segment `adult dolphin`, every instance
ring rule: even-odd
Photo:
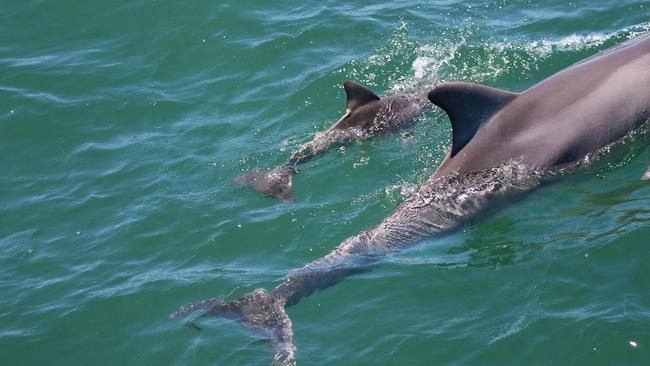
[[[296,166],[306,162],[324,153],[334,146],[353,142],[392,132],[411,125],[415,121],[422,116],[423,108],[428,105],[424,97],[400,95],[379,97],[370,90],[359,84],[351,81],[344,81],[344,87],[347,97],[346,113],[327,130],[316,134],[313,140],[302,145],[297,150],[284,165],[270,170],[254,170],[241,175],[235,178],[236,183],[249,186],[255,190],[266,196],[278,198],[284,201],[293,201],[292,188],[292,177],[296,172]]]
[[[433,175],[376,227],[349,238],[328,254],[288,274],[282,282],[270,292],[258,289],[229,302],[219,297],[182,307],[171,315],[172,319],[184,317],[196,311],[203,311],[203,316],[221,316],[235,319],[267,336],[271,341],[274,353],[273,362],[277,364],[294,364],[294,351],[291,321],[284,308],[296,304],[301,298],[333,285],[348,276],[370,269],[382,256],[426,238],[453,230],[480,212],[497,199],[528,191],[538,186],[548,172],[578,165],[574,163],[592,161],[583,158],[620,139],[646,122],[650,114],[650,37],[646,35],[629,41],[561,71],[522,93],[512,93],[480,85],[465,83],[443,83],[433,87],[428,96],[431,101],[446,111],[452,123],[453,139],[450,153]]]

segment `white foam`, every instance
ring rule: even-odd
[[[425,85],[429,86],[433,83],[446,78],[462,78],[479,82],[484,79],[495,78],[512,68],[527,70],[537,69],[539,59],[544,59],[557,52],[574,52],[599,47],[612,39],[629,39],[650,31],[650,21],[618,30],[610,33],[598,32],[583,34],[573,34],[557,38],[549,38],[525,42],[504,40],[475,43],[466,41],[473,38],[470,31],[460,34],[456,41],[446,40],[440,43],[422,45],[416,49],[416,57],[411,66],[413,73],[410,77],[401,78],[390,88],[394,92],[418,92]],[[467,48],[472,49],[477,48],[486,49],[488,55],[479,67],[462,62],[454,62],[460,51],[467,52]],[[509,52],[524,52],[530,57],[522,57]]]
[[[540,56],[546,56],[555,51],[578,51],[589,48],[599,46],[615,36],[615,34],[593,33],[594,34],[580,35],[575,34],[556,39],[545,39],[529,42],[522,45],[515,45],[512,47],[503,46],[503,48],[518,49],[522,49],[530,53],[534,53]]]
[[[464,42],[448,42],[441,44],[431,44],[418,47],[416,51],[417,56],[410,66],[413,73],[410,77],[402,78],[390,88],[392,91],[398,93],[403,92],[418,93],[429,87],[440,80],[441,71],[445,69],[455,58],[460,47]]]
[[[556,51],[578,51],[599,46],[608,41],[617,38],[625,38],[629,39],[650,31],[650,22],[644,23],[624,28],[620,30],[608,33],[597,32],[585,34],[574,34],[556,39],[543,39],[520,44],[505,42],[497,42],[492,46],[497,49],[518,49],[544,56]]]

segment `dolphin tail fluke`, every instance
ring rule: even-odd
[[[269,339],[273,350],[272,365],[282,366],[295,365],[295,347],[293,343],[293,336],[292,323],[285,310],[285,300],[277,298],[263,289],[258,289],[228,303],[221,297],[213,298],[184,306],[170,315],[172,320],[185,318],[199,311],[203,311],[202,316],[219,316],[238,321]]]
[[[296,171],[291,165],[286,165],[270,170],[254,170],[241,175],[235,178],[235,183],[248,186],[265,196],[278,198],[286,202],[293,202],[292,185],[292,177]]]
[[[224,302],[224,296],[220,296],[218,297],[212,298],[189,304],[185,305],[177,310],[170,314],[170,320],[183,319],[188,317],[191,315],[201,312],[205,313],[214,307]]]

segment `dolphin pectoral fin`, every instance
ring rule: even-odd
[[[478,84],[459,82],[446,82],[436,85],[428,94],[428,99],[447,113],[452,125],[452,143],[451,156],[456,155],[474,136],[480,126],[497,112],[518,96],[518,94]]]
[[[368,89],[357,83],[348,80],[344,82],[344,88],[346,92],[347,96],[347,110],[352,111],[372,101],[380,100],[380,97]]]
[[[242,185],[246,185],[265,196],[278,198],[285,202],[294,202],[292,191],[292,176],[296,172],[291,166],[283,166],[270,170],[255,170],[241,175],[235,178],[234,183]]]
[[[270,342],[273,352],[272,365],[295,365],[295,347],[293,343],[293,333],[291,321],[284,308],[285,304],[284,300],[276,297],[262,289],[258,289],[230,302],[225,302],[222,297],[213,298],[184,306],[170,315],[170,320],[179,319],[187,317],[199,311],[204,311],[200,316],[219,316],[237,321],[259,333]]]

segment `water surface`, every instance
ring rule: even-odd
[[[283,204],[231,183],[243,171],[282,164],[293,150],[340,117],[344,109],[343,81],[351,78],[381,93],[414,92],[441,80],[467,80],[519,92],[579,60],[649,30],[647,1],[436,1],[348,2],[254,1],[222,2],[26,0],[0,3],[0,291],[0,362],[4,365],[223,365],[268,364],[269,347],[238,324],[220,319],[204,320],[202,333],[168,320],[168,314],[185,303],[221,294],[235,296],[259,287],[271,288],[290,270],[322,256],[346,238],[378,223],[436,169],[449,146],[450,125],[440,110],[430,113],[424,122],[403,133],[353,145],[306,164],[294,180],[295,204]],[[591,168],[543,188],[474,222],[452,235],[430,241],[387,259],[376,269],[314,295],[287,311],[293,321],[298,364],[394,365],[415,364],[462,365],[636,365],[650,364],[650,249],[650,186],[638,179],[648,165],[648,153],[640,146],[610,155]]]

